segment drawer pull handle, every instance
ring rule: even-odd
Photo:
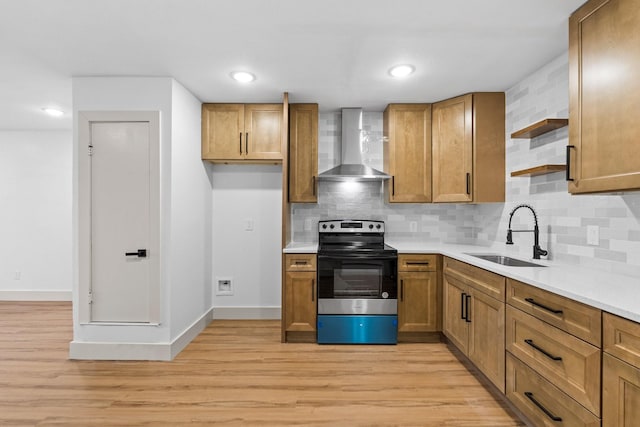
[[[555,314],[563,314],[563,310],[554,309],[542,304],[537,302],[532,298],[525,298],[525,301],[530,303],[533,305]]]
[[[466,293],[461,293],[461,318],[462,320],[466,320],[465,307],[465,299]]]
[[[296,260],[295,263],[295,265],[306,265],[307,263],[306,261],[302,260]]]
[[[556,416],[547,409],[539,402],[534,398],[533,393],[529,392],[525,392],[524,395],[532,402],[541,410],[553,421],[557,422],[561,422],[563,418]]]
[[[529,339],[525,339],[524,342],[549,358],[555,361],[561,361],[563,357],[557,356],[555,356],[551,354],[534,343],[533,340]]]
[[[429,265],[429,262],[425,261],[406,261],[406,265]]]

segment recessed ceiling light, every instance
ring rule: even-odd
[[[248,83],[253,81],[257,78],[253,74],[245,71],[235,71],[231,73],[231,77],[235,80],[242,83]]]
[[[414,72],[416,68],[412,65],[408,64],[401,64],[403,65],[399,65],[392,67],[389,71],[389,73],[392,77],[397,78],[403,78],[408,76]]]
[[[54,108],[42,108],[43,111],[51,116],[55,117],[59,117],[63,115],[64,113],[64,112],[58,109]]]

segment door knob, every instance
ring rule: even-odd
[[[139,249],[135,252],[127,252],[126,251],[125,256],[136,256],[140,258],[143,258],[147,257],[147,250],[145,249]]]

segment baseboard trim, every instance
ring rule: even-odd
[[[69,359],[78,360],[137,360],[160,361],[171,361],[201,332],[206,328],[213,318],[213,309],[210,309],[188,327],[170,343],[123,343],[71,341],[69,347]]]
[[[213,319],[238,320],[277,320],[281,319],[281,307],[273,306],[269,307],[213,307]]]
[[[206,312],[172,341],[171,346],[171,361],[194,339],[213,321],[213,308],[211,308]]]
[[[72,291],[55,290],[51,291],[37,290],[0,290],[0,301],[72,301]]]

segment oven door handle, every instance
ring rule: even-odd
[[[338,256],[330,255],[317,255],[318,260],[334,260],[338,261],[351,260],[369,260],[373,261],[382,260],[397,260],[397,255],[373,255],[375,256],[364,254],[342,254]]]

